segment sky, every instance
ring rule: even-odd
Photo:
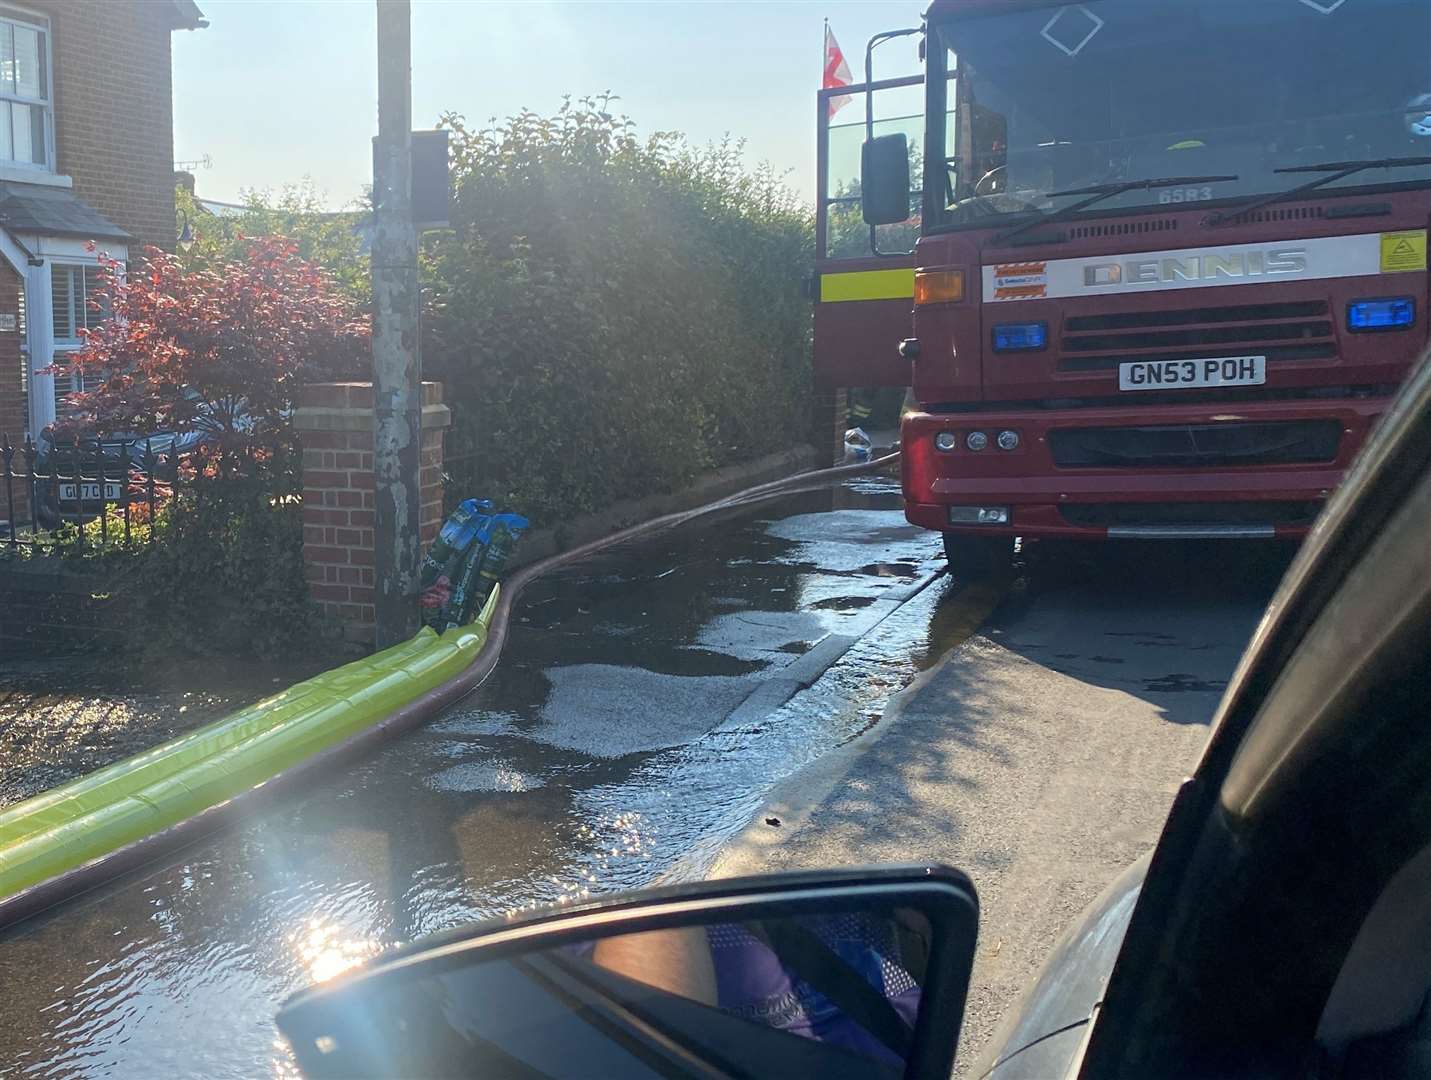
[[[813,198],[815,95],[821,80],[823,20],[827,17],[858,81],[862,74],[865,43],[874,32],[917,24],[926,0],[634,2],[485,2],[481,0],[414,0],[412,7],[413,127],[433,127],[444,112],[456,112],[478,126],[526,108],[553,113],[563,98],[613,91],[639,131],[676,130],[698,145],[729,135],[745,141],[747,163],[772,162],[807,202]],[[371,180],[371,137],[376,133],[375,8],[370,0],[197,0],[210,26],[173,35],[176,162],[210,158],[211,166],[193,168],[201,197],[236,202],[244,189],[276,189],[309,176],[329,207],[349,205]],[[876,78],[917,72],[914,46],[903,40],[876,52]]]

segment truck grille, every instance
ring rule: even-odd
[[[1318,300],[1148,312],[1132,312],[1071,317],[1064,321],[1059,369],[1065,371],[1092,371],[1116,369],[1119,363],[1131,360],[1178,360],[1249,354],[1266,355],[1270,362],[1330,359],[1337,355],[1334,326],[1328,302]]]
[[[1327,462],[1335,461],[1341,441],[1341,423],[1333,419],[1254,423],[1226,423],[1132,427],[1055,429],[1049,433],[1049,446],[1056,467],[1147,468],[1212,467]]]

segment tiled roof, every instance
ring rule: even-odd
[[[13,232],[45,235],[78,237],[97,240],[129,240],[130,235],[96,211],[68,189],[0,180],[0,225]]]
[[[200,29],[208,26],[207,20],[197,5],[193,0],[169,0],[172,16],[172,23],[175,29]]]

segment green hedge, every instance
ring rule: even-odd
[[[487,496],[543,521],[600,507],[612,500],[676,488],[702,470],[778,450],[808,439],[811,309],[802,284],[813,266],[812,216],[769,169],[743,170],[739,145],[729,141],[698,151],[668,133],[640,141],[602,98],[566,104],[554,118],[524,112],[496,128],[476,132],[449,116],[454,157],[453,232],[431,235],[425,248],[424,375],[444,382],[455,419],[446,447],[454,491]]]

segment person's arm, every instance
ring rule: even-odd
[[[592,956],[594,962],[609,970],[657,988],[713,1007],[718,1005],[716,979],[710,949],[704,928],[662,930],[604,938],[596,943]]]

